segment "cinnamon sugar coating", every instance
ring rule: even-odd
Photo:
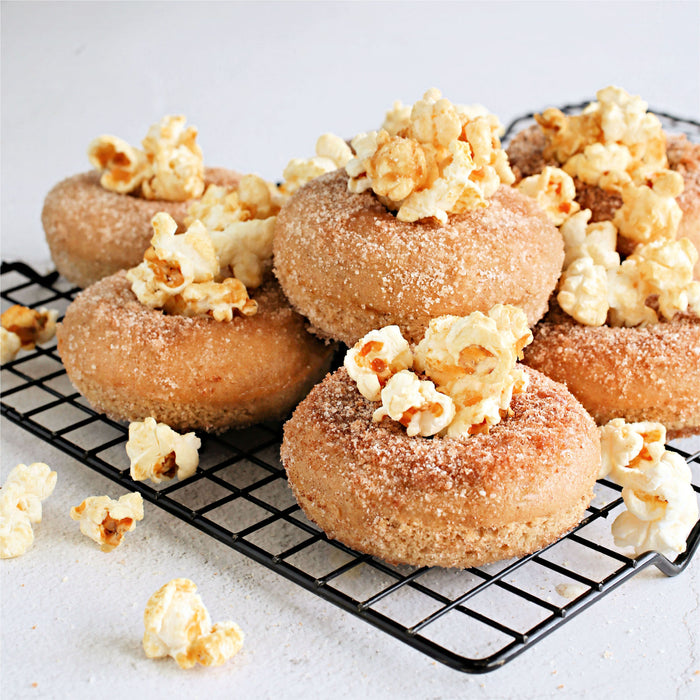
[[[599,441],[594,422],[565,388],[527,367],[530,383],[527,391],[512,398],[512,414],[486,433],[459,439],[408,437],[402,427],[391,421],[372,422],[373,404],[361,395],[343,367],[314,388],[286,424],[281,456],[294,494],[307,515],[331,536],[358,550],[394,563],[466,567],[529,553],[555,540],[583,518],[600,465]]]
[[[341,340],[350,346],[372,329],[397,324],[406,338],[419,341],[431,317],[447,314],[465,315],[475,310],[486,312],[496,303],[507,303],[522,307],[532,325],[544,314],[550,292],[556,284],[563,259],[563,244],[557,230],[530,199],[509,187],[501,186],[486,208],[451,216],[444,226],[433,221],[411,223],[398,221],[370,190],[360,194],[348,193],[346,173],[338,171],[314,179],[291,198],[277,217],[274,246],[275,273],[292,305],[310,320],[319,336]]]
[[[127,194],[121,194],[104,189],[100,184],[100,174],[94,170],[67,178],[53,187],[46,197],[42,213],[42,222],[53,261],[57,269],[66,279],[80,287],[84,287],[119,270],[136,266],[140,263],[152,237],[151,219],[157,212],[164,211],[171,215],[181,227],[192,200],[177,202],[161,200],[150,200]],[[205,168],[205,183],[233,187],[238,183],[240,176],[235,172],[221,168]]]
[[[567,386],[600,425],[616,417],[623,417],[627,422],[653,421],[665,424],[670,438],[700,433],[700,318],[696,316],[679,316],[670,322],[660,322],[637,328],[602,326],[598,327],[582,326],[561,311],[553,299],[550,312],[534,330],[534,342],[526,348],[524,362]]]
[[[275,280],[269,280],[251,294],[260,307],[253,317],[236,317],[230,322],[165,314],[138,303],[123,271],[102,280],[80,293],[68,309],[57,331],[59,353],[71,381],[96,409],[118,420],[136,421],[151,416],[178,431],[197,429],[219,431],[284,417],[293,407],[328,370],[333,350],[306,332],[306,321],[291,310]]]

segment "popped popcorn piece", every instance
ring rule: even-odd
[[[32,545],[34,541],[34,535],[32,526],[28,517],[18,509],[13,508],[6,509],[0,506],[0,558],[2,559],[18,557],[24,554]]]
[[[527,384],[526,374],[515,367],[524,347],[533,340],[523,311],[509,305],[496,305],[487,316],[477,311],[466,317],[444,316],[431,320],[425,335],[415,350],[414,366],[434,381],[438,390],[454,399],[456,412],[455,419],[447,429],[447,436],[467,435],[477,431],[486,431],[501,420],[503,414],[507,413],[513,393],[525,391]]]
[[[666,169],[668,165],[665,148],[665,139],[659,118],[647,112],[647,104],[637,96],[631,96],[620,88],[611,86],[598,91],[596,96],[598,101],[588,105],[582,114],[569,116],[554,108],[545,110],[541,115],[534,116],[547,138],[544,158],[554,158],[571,174],[605,189],[618,190],[628,178],[640,185],[650,174]]]
[[[393,375],[403,370],[410,369],[413,363],[413,355],[408,343],[403,337],[398,326],[392,325],[378,330],[371,331],[356,343],[354,347],[348,350],[344,360],[344,365],[352,379],[356,381],[360,393],[366,398],[372,401],[379,401],[381,397],[381,390]]]
[[[628,487],[638,486],[646,481],[645,473],[651,468],[657,465],[665,452],[666,429],[662,424],[651,422],[627,423],[623,418],[616,418],[599,428],[601,444],[601,468],[598,478],[604,478],[608,476],[621,486]]]
[[[528,196],[536,200],[554,225],[559,226],[563,224],[580,209],[580,205],[575,201],[576,191],[572,177],[561,169],[546,166],[541,173],[525,178],[517,185],[517,189]]]
[[[22,345],[21,339],[16,333],[6,330],[4,327],[0,326],[0,364],[4,364],[13,360],[17,355]]]
[[[185,127],[185,116],[166,116],[158,122],[152,125],[142,143],[144,153],[152,170],[142,183],[142,194],[148,199],[162,199],[170,201],[181,201],[201,196],[204,190],[204,169],[202,151],[196,142],[197,130],[194,126]]]
[[[693,279],[693,268],[698,257],[697,249],[687,238],[674,241],[660,240],[637,246],[632,254],[616,269],[609,272],[609,301],[612,325],[633,326],[657,322],[658,316],[654,310],[645,304],[649,296],[656,296],[659,312],[663,318],[670,320],[678,313],[700,310],[700,283]]]
[[[142,143],[143,150],[134,147],[116,136],[104,135],[93,140],[88,146],[88,157],[92,165],[102,172],[100,183],[106,189],[124,194],[139,191],[145,198],[181,201],[200,196],[204,190],[204,168],[201,150],[196,143],[197,129],[192,126],[185,128],[185,118],[181,116],[166,116],[158,122],[152,125]]]
[[[381,129],[393,136],[408,128],[410,122],[412,109],[412,105],[404,105],[400,100],[396,100],[393,104],[391,109],[387,111]]]
[[[590,257],[596,265],[601,265],[607,270],[615,269],[620,263],[620,255],[616,252],[617,238],[617,230],[611,222],[606,221],[588,224],[592,214],[588,208],[574,214],[562,224],[560,228],[565,248],[565,257],[562,269],[568,268],[577,258]]]
[[[43,463],[33,463],[29,465],[19,464],[8,475],[0,494],[0,558],[9,558],[22,555],[30,548],[34,540],[32,524],[42,521],[42,501],[49,497],[54,489],[58,474]]]
[[[210,237],[217,253],[222,270],[227,269],[249,289],[258,288],[262,283],[266,272],[272,267],[272,245],[274,234],[276,215],[265,219],[256,219],[229,224],[223,231],[210,231]]]
[[[622,494],[627,510],[618,516],[612,526],[615,544],[622,547],[629,546],[634,547],[636,556],[648,551],[657,551],[670,558],[685,551],[688,534],[698,520],[698,506],[697,499],[691,484],[691,471],[680,455],[667,451],[655,467],[648,471],[648,483],[635,488],[623,488]]]
[[[147,417],[143,422],[131,422],[129,426],[129,437],[125,448],[130,461],[130,475],[132,479],[142,481],[149,479],[155,484],[175,478],[182,480],[192,476],[195,472],[199,462],[198,450],[202,441],[192,432],[181,435],[164,423],[157,423],[153,417]]]
[[[360,134],[351,141],[356,156],[346,164],[349,191],[359,193],[371,188],[388,208],[397,211],[397,220],[410,221],[433,217],[444,223],[449,213],[459,213],[488,204],[488,199],[502,183],[511,184],[514,180],[505,152],[501,149],[498,134],[501,126],[493,115],[476,116],[466,108],[458,109],[433,88],[414,104],[406,120],[407,109],[398,102],[387,116],[388,129]]]
[[[164,212],[160,212],[151,219],[154,234],[151,240],[151,246],[144,255],[144,261],[127,272],[127,279],[131,282],[134,293],[141,303],[152,308],[161,308],[170,297],[180,293],[189,285],[195,282],[205,282],[213,280],[219,270],[219,264],[213,244],[204,226],[195,220],[184,234],[176,234],[177,224],[171,216]]]
[[[170,656],[184,669],[191,668],[198,662],[205,666],[220,665],[237,653],[243,645],[243,633],[235,623],[230,622],[218,623],[212,627],[210,616],[200,597],[196,592],[196,586],[190,579],[178,578],[170,581],[153,594],[147,603],[144,613],[144,626],[143,647],[147,658],[158,658]]]
[[[93,167],[102,172],[100,182],[105,189],[124,194],[133,192],[140,187],[145,178],[149,176],[151,169],[145,153],[133,147],[121,138],[111,135],[103,135],[94,139],[88,146],[88,158]]]
[[[280,188],[281,192],[286,195],[291,195],[308,182],[316,177],[343,167],[353,158],[353,151],[342,138],[330,133],[326,133],[320,136],[316,144],[316,156],[309,159],[297,158],[290,160],[283,172],[284,181]]]
[[[390,378],[381,392],[382,406],[373,413],[373,421],[380,422],[386,415],[405,426],[409,437],[417,435],[426,436],[437,434],[449,425],[455,414],[454,403],[451,398],[437,391],[432,381],[422,381],[410,370],[401,370]]]
[[[72,519],[80,522],[80,529],[82,533],[100,545],[103,552],[109,552],[120,545],[125,533],[134,529],[137,521],[142,520],[144,516],[142,496],[135,492],[122,496],[116,501],[107,496],[86,498],[79,506],[71,508],[70,515]]]
[[[637,242],[648,242],[661,239],[673,240],[676,236],[682,216],[682,211],[675,198],[683,192],[684,183],[682,175],[674,171],[666,170],[649,177],[648,182],[639,186],[633,183],[626,184],[622,189],[623,204],[615,213],[613,221],[620,234]]]
[[[602,265],[597,265],[590,257],[582,257],[574,260],[564,272],[560,280],[557,301],[562,309],[580,323],[591,326],[599,326],[605,323],[609,309],[608,298],[608,278],[606,270]]]
[[[54,337],[58,315],[58,310],[49,310],[43,307],[38,310],[19,305],[13,305],[0,315],[0,323],[5,330],[18,336],[22,349],[31,350],[38,344],[46,343]],[[13,347],[17,343],[11,338],[7,342],[9,347]]]
[[[596,143],[585,146],[584,151],[569,158],[563,166],[564,171],[572,177],[576,177],[584,183],[600,186],[609,191],[618,191],[627,182],[632,181],[627,171],[632,161],[632,156],[628,147],[615,143]]]
[[[238,279],[229,277],[220,282],[201,282],[189,284],[178,294],[167,299],[161,307],[168,313],[186,316],[208,316],[219,322],[228,322],[232,320],[236,310],[245,316],[255,315],[258,308],[257,302],[249,298],[245,285]]]

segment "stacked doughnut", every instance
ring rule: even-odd
[[[646,111],[646,103],[612,86],[598,92],[598,99],[580,115],[569,117],[552,108],[537,116],[537,124],[515,136],[508,149],[518,188],[543,202],[554,223],[559,224],[566,246],[564,273],[548,314],[535,329],[535,340],[526,352],[525,362],[566,385],[600,424],[620,416],[629,421],[658,421],[665,425],[671,438],[700,432],[700,285],[692,278],[700,273],[696,246],[700,245],[700,145],[690,144],[684,136],[665,135],[657,118]]]

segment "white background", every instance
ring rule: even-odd
[[[277,179],[290,157],[311,156],[317,135],[329,130],[346,137],[379,125],[394,99],[413,103],[428,87],[438,87],[456,103],[483,102],[506,122],[524,112],[582,100],[608,84],[619,84],[661,110],[697,119],[700,112],[700,6],[697,2],[283,3],[6,3],[2,3],[2,258],[49,266],[39,215],[45,193],[61,178],[88,169],[86,146],[95,135],[112,132],[138,145],[149,125],[167,113],[183,113],[198,127],[206,162]],[[46,461],[59,471],[59,486],[46,507],[33,550],[21,559],[2,562],[2,697],[86,697],[91,696],[290,697],[424,697],[529,698],[554,697],[696,697],[700,691],[700,587],[697,561],[680,577],[670,580],[648,570],[507,666],[487,676],[465,676],[436,663],[299,589],[151,507],[123,550],[105,556],[80,536],[66,511],[90,493],[121,493],[100,477],[3,421],[2,475],[20,461]],[[147,596],[174,575],[194,578],[215,620],[234,618],[248,634],[244,651],[224,668],[181,672],[174,663],[146,661],[140,650],[141,614]]]

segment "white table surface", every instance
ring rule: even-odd
[[[58,179],[89,168],[84,152],[92,136],[113,132],[137,144],[150,124],[166,113],[183,113],[198,127],[206,162],[277,179],[290,157],[311,155],[317,135],[328,130],[347,136],[378,125],[394,99],[413,102],[432,85],[456,102],[487,104],[504,122],[528,110],[582,99],[613,82],[666,111],[697,119],[700,112],[699,3],[549,3],[33,3],[2,3],[2,258],[45,266],[49,259],[39,220],[43,196]],[[449,669],[352,617],[146,503],[146,517],[119,550],[106,555],[79,533],[67,510],[90,494],[120,495],[122,489],[2,419],[1,479],[19,462],[45,461],[60,473],[56,491],[44,505],[44,520],[35,527],[36,544],[23,558],[1,562],[0,697],[129,697],[316,697],[517,698],[578,697],[693,698],[700,696],[700,567],[697,560],[679,577],[668,579],[652,568],[644,571],[502,669],[472,677]],[[243,651],[222,668],[181,671],[172,660],[146,660],[140,645],[144,602],[159,586],[177,575],[194,579],[214,620],[235,619],[247,634]]]

